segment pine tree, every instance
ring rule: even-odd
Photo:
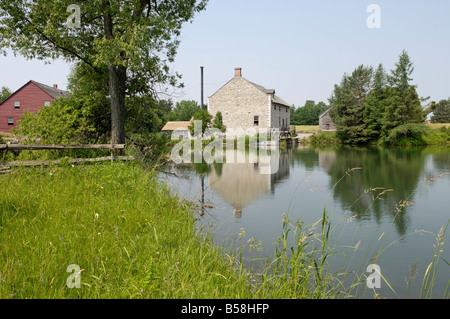
[[[368,138],[365,132],[366,125],[364,121],[364,112],[366,100],[370,93],[371,89],[373,73],[373,68],[361,65],[355,69],[351,75],[345,74],[340,84],[336,85],[332,96],[329,101],[333,108],[330,113],[337,127],[337,136],[341,139],[343,143],[350,144],[362,144],[367,142]]]
[[[431,122],[434,123],[450,123],[450,98],[446,99],[448,100],[442,100],[438,103],[434,105],[433,110],[433,115],[431,118]]]
[[[364,113],[364,121],[366,125],[365,132],[368,138],[372,140],[376,140],[380,135],[382,124],[381,120],[385,111],[386,107],[387,97],[387,76],[384,69],[383,65],[380,63],[374,75],[373,82],[372,90],[370,95],[367,99],[365,104]]]
[[[412,61],[406,51],[403,51],[399,58],[395,69],[391,71],[391,75],[387,77],[390,87],[388,91],[387,105],[382,122],[382,136],[388,136],[390,131],[398,126],[413,123],[420,123],[424,122],[424,117],[419,97],[416,91],[416,86],[409,83],[412,79],[410,77],[414,69]]]

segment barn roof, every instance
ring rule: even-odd
[[[55,99],[59,98],[60,97],[70,97],[70,96],[69,92],[53,87],[47,85],[31,80],[30,82],[34,83],[36,85],[44,91],[49,95]]]
[[[33,80],[30,80],[25,84],[14,92],[8,97],[2,101],[0,101],[0,105],[2,104],[11,98],[30,83],[32,83],[36,85],[37,86],[51,97],[54,99],[56,99],[60,97],[70,97],[70,93],[66,91],[40,83]]]

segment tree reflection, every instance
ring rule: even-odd
[[[383,215],[390,215],[393,219],[399,235],[405,235],[408,222],[407,207],[412,204],[413,195],[424,167],[424,161],[423,148],[401,148],[367,147],[361,148],[344,146],[336,149],[336,159],[329,169],[331,188],[336,184],[333,194],[335,200],[339,200],[345,210],[352,212],[358,220],[374,218],[379,224]],[[351,168],[361,168],[350,172]],[[345,174],[349,175],[342,178]]]

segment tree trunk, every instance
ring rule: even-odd
[[[126,76],[126,68],[122,66],[117,66],[109,64],[108,67],[109,82],[111,106],[111,144],[125,144],[125,108]],[[110,41],[114,38],[113,31],[113,24],[112,17],[110,13],[110,2],[105,2],[103,6],[103,19],[105,38]]]
[[[124,67],[120,67],[108,66],[109,82],[110,89],[111,111],[111,144],[125,144],[125,92],[126,74],[126,70]]]

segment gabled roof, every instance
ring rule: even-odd
[[[334,106],[330,106],[330,107],[319,115],[319,118],[323,117],[323,116],[329,112],[332,108]]]
[[[224,87],[237,78],[242,79],[246,81],[250,84],[257,88],[259,90],[266,94],[272,94],[273,96],[272,100],[274,103],[283,105],[288,107],[291,108],[291,105],[286,102],[276,95],[275,94],[275,90],[271,89],[269,90],[260,85],[254,83],[249,81],[243,77],[239,70],[239,75],[234,77],[231,79],[218,90],[213,94],[210,97],[210,98],[216,94],[218,92]]]
[[[286,106],[290,108],[292,106],[286,102],[276,95],[275,94],[275,90],[271,89],[269,90],[260,85],[254,83],[247,80],[245,80],[257,88],[261,91],[267,94],[273,94],[273,99],[271,100],[275,103],[280,104]]]
[[[59,98],[60,97],[70,97],[70,96],[69,92],[52,87],[49,86],[32,80],[30,82],[34,83],[36,85],[44,91],[49,95],[55,99]]]
[[[70,97],[70,93],[66,91],[62,90],[37,82],[33,80],[30,80],[25,84],[10,95],[9,97],[2,101],[0,101],[0,105],[7,101],[7,100],[11,98],[17,93],[30,83],[32,83],[36,85],[37,86],[51,97],[54,99],[56,99],[60,97]]]

